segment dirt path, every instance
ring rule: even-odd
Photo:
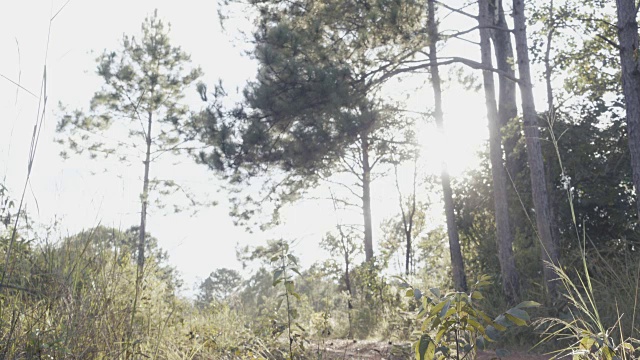
[[[359,360],[406,360],[415,358],[408,344],[398,344],[370,341],[331,340],[323,344],[315,344],[313,348],[313,352],[322,356],[318,358],[325,359],[336,360],[340,359]],[[510,355],[501,359],[505,360],[549,360],[551,356],[534,354],[518,351],[510,353]],[[482,351],[477,355],[477,360],[489,360],[497,358],[494,351]]]

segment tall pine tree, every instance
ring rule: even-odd
[[[128,342],[132,341],[135,312],[141,296],[145,262],[145,244],[147,237],[147,217],[150,193],[152,189],[151,164],[161,155],[168,152],[175,153],[182,151],[184,145],[193,140],[188,134],[186,125],[190,120],[189,108],[182,103],[185,91],[202,75],[199,68],[186,69],[190,64],[190,56],[179,47],[172,46],[169,40],[169,27],[162,22],[156,12],[142,23],[142,33],[139,38],[124,35],[119,51],[105,51],[98,59],[97,73],[104,82],[102,88],[93,95],[88,113],[79,110],[63,115],[57,126],[57,131],[64,135],[60,141],[67,149],[78,154],[86,151],[95,160],[101,153],[104,157],[117,156],[121,161],[131,155],[125,150],[132,147],[133,153],[142,164],[142,190],[140,196],[141,207],[137,249],[136,295],[133,301],[130,330]],[[105,142],[103,134],[109,131],[114,125],[128,132],[131,143],[120,141],[116,144]]]

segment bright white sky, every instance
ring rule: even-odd
[[[214,0],[159,1],[155,0],[112,0],[108,2],[93,0],[71,0],[52,23],[47,65],[48,111],[38,149],[27,200],[29,212],[39,224],[50,224],[58,218],[62,235],[100,224],[124,229],[138,223],[141,166],[110,166],[108,173],[91,174],[99,167],[78,156],[64,162],[58,155],[61,148],[53,142],[58,101],[73,107],[87,107],[90,98],[101,83],[95,73],[95,57],[104,49],[117,50],[123,33],[138,34],[143,19],[157,7],[160,16],[172,24],[171,40],[192,55],[193,63],[202,67],[207,82],[211,84],[221,77],[229,90],[241,86],[255,74],[255,65],[241,54],[241,44],[233,45],[237,38],[228,24],[226,35],[220,28]],[[223,192],[215,196],[221,205],[203,210],[193,217],[189,212],[168,215],[158,212],[151,212],[148,228],[170,255],[170,260],[182,273],[187,289],[218,267],[240,268],[234,257],[236,244],[257,244],[266,239],[281,236],[298,239],[295,251],[301,255],[306,265],[322,256],[316,245],[324,233],[336,225],[331,203],[307,200],[290,210],[288,219],[295,220],[269,234],[248,234],[233,226]],[[39,91],[45,55],[49,19],[67,0],[21,0],[0,2],[0,74],[18,82],[35,94]],[[27,156],[38,104],[35,98],[21,90],[16,98],[16,86],[0,77],[0,179],[4,179],[14,198],[18,198],[26,175]],[[446,141],[446,154],[452,175],[458,176],[467,168],[477,163],[476,153],[487,136],[484,102],[481,96],[455,88],[445,94],[446,128],[450,136]],[[198,192],[215,194],[219,184],[206,169],[186,160],[176,165],[169,161],[151,169],[157,174],[178,174],[178,179]],[[402,96],[409,93],[408,108],[425,112],[432,104],[426,75],[416,75],[412,81],[391,84],[386,93]],[[376,224],[398,212],[397,195],[391,178],[373,184],[373,216]],[[436,150],[435,144],[441,141],[432,129],[421,134],[424,144],[421,166],[437,174],[442,150]],[[410,180],[410,170],[402,176]],[[374,236],[381,236],[376,226]],[[426,90],[415,90],[422,85]]]

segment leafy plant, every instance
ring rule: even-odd
[[[413,287],[400,277],[400,287],[406,289],[405,296],[413,298],[420,303],[416,317],[420,326],[417,340],[413,344],[416,360],[431,359],[453,359],[458,360],[475,358],[478,349],[485,349],[488,343],[497,341],[500,337],[500,333],[508,331],[512,326],[526,326],[530,321],[530,317],[525,309],[539,306],[537,302],[529,301],[523,302],[492,319],[478,306],[477,301],[483,299],[482,288],[492,283],[491,278],[483,274],[471,288],[469,293],[461,292],[451,292],[443,294],[436,288],[429,289],[429,293],[424,293],[419,289]],[[502,348],[495,351],[499,357],[505,356],[508,352]]]
[[[296,344],[304,351],[304,345],[306,330],[300,323],[295,321],[299,316],[297,309],[292,305],[292,298],[296,298],[299,302],[301,299],[300,294],[296,292],[292,273],[300,275],[297,260],[293,254],[289,253],[289,244],[283,241],[278,242],[279,252],[272,256],[271,261],[275,266],[273,273],[273,287],[281,285],[283,292],[278,295],[280,298],[276,309],[280,308],[283,302],[286,302],[287,318],[286,328],[288,335],[289,358],[293,360],[294,356],[293,345]]]

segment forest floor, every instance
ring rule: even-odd
[[[399,345],[386,342],[364,341],[340,340],[330,340],[322,344],[314,344],[313,352],[322,355],[317,358],[335,360],[340,359],[361,360],[399,360],[414,359],[415,355],[411,352],[410,345],[406,344]],[[501,358],[504,360],[549,360],[551,355],[528,353],[525,351],[512,351],[509,356]],[[489,360],[497,358],[495,351],[481,351],[476,358],[478,360]]]

